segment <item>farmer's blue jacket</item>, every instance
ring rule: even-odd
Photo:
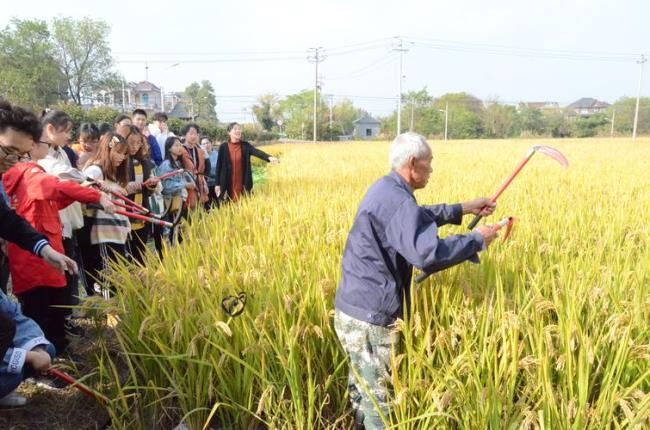
[[[335,308],[352,317],[376,325],[389,326],[398,318],[403,318],[403,300],[409,308],[410,288],[413,266],[423,269],[438,271],[467,260],[478,263],[477,253],[483,249],[484,241],[480,233],[474,232],[464,235],[454,235],[442,239],[438,237],[438,227],[448,223],[461,224],[462,208],[461,204],[447,205],[419,206],[410,187],[400,175],[393,171],[376,182],[369,188],[360,205],[346,243],[342,263],[342,273],[335,300]]]
[[[0,290],[0,311],[12,319],[15,324],[15,334],[13,340],[13,346],[7,350],[0,364],[0,374],[6,373],[17,374],[22,372],[26,357],[27,352],[38,346],[48,347],[50,343],[45,337],[40,327],[31,319],[23,315],[21,311],[20,306],[16,301],[11,300]]]

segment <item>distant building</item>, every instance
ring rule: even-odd
[[[171,118],[177,118],[183,120],[193,120],[192,114],[185,101],[181,100],[176,102],[174,106],[168,115]]]
[[[146,110],[152,112],[163,111],[161,101],[161,89],[156,85],[148,81],[141,81],[137,83],[133,82],[124,83],[123,88],[96,88],[82,98],[82,105],[87,108],[102,106],[107,106],[122,110],[131,111],[137,108]]]
[[[375,138],[379,135],[381,122],[367,115],[364,116],[360,118],[353,122],[354,127],[353,134],[354,137],[360,139],[371,139]]]
[[[174,92],[162,93],[160,87],[149,81],[141,81],[137,82],[125,82],[123,88],[111,89],[99,87],[82,96],[82,106],[87,109],[102,106],[106,106],[129,113],[136,109],[143,109],[150,113],[161,112],[168,112],[170,117],[186,120],[193,120],[193,104],[192,99],[187,97],[181,92]],[[161,96],[164,96],[164,103],[161,103]]]
[[[567,106],[567,117],[572,118],[586,118],[600,113],[604,113],[611,104],[591,98],[582,98],[574,102]]]

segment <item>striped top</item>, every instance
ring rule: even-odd
[[[91,229],[90,238],[92,244],[111,243],[122,244],[126,243],[131,227],[130,223],[128,218],[122,215],[116,214],[109,214],[97,208],[92,216],[95,218]],[[83,170],[84,174],[90,178],[102,181],[109,186],[114,185],[117,189],[118,185],[111,181],[104,179],[104,175],[100,167],[96,165],[90,165]]]

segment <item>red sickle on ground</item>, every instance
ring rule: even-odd
[[[538,145],[532,147],[524,158],[497,191],[490,199],[491,202],[495,202],[498,198],[505,190],[519,173],[532,157],[537,152],[547,155],[558,162],[564,167],[568,167],[569,163],[565,156],[558,150],[549,146],[542,145]],[[470,230],[474,229],[482,217],[482,215],[476,215],[472,221],[468,226]]]
[[[59,379],[76,388],[88,396],[93,398],[105,407],[109,403],[109,399],[106,397],[94,391],[84,384],[78,381],[71,376],[64,372],[54,368],[50,368],[48,371],[49,374]]]

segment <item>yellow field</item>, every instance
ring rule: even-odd
[[[433,142],[434,170],[429,186],[416,194],[419,203],[454,202],[492,194],[532,144],[548,144],[561,150],[572,163],[567,171],[543,155],[536,155],[499,201],[493,221],[512,214],[520,219],[508,242],[495,242],[482,257],[482,265],[465,264],[432,277],[415,291],[413,318],[398,325],[403,337],[393,363],[393,415],[386,418],[399,429],[479,428],[649,428],[650,416],[650,138],[633,143],[623,139],[584,140],[532,140]],[[279,165],[269,167],[267,183],[251,198],[195,220],[182,246],[169,250],[162,266],[152,258],[146,269],[119,268],[113,276],[121,292],[114,307],[122,319],[117,328],[122,365],[126,362],[129,375],[124,383],[116,385],[118,371],[106,349],[99,375],[106,393],[116,397],[110,408],[116,427],[153,428],[182,420],[192,429],[202,429],[211,419],[215,427],[251,429],[264,422],[269,428],[298,429],[350,428],[351,420],[346,394],[347,364],[332,327],[332,304],[339,276],[342,250],[357,207],[368,186],[387,171],[387,143],[360,143],[284,145],[268,148],[282,159]],[[221,298],[240,291],[249,293],[244,315],[231,320],[220,308]],[[443,236],[467,230],[463,226],[442,228]]]

